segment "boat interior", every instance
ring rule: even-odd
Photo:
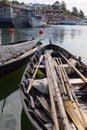
[[[29,59],[29,63],[24,72],[21,82],[20,87],[21,85],[21,94],[23,106],[27,116],[33,125],[35,129],[40,130],[86,130],[87,128],[87,67],[83,62],[82,64],[81,57],[77,58],[71,54],[67,51],[55,45],[50,44],[43,48],[39,50]]]

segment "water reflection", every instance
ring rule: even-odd
[[[87,52],[86,49],[87,45],[86,40],[87,42],[87,35],[86,37],[87,31],[87,26],[72,26],[68,25],[64,26],[60,25],[53,25],[55,26],[45,27],[47,28],[42,28],[43,30],[43,35],[39,35],[39,33],[38,33],[40,28],[24,28],[14,29],[15,33],[14,34],[14,41],[27,39],[31,40],[33,38],[31,37],[40,38],[44,39],[44,44],[48,44],[49,40],[50,37],[52,41],[55,44],[57,44],[72,52],[73,54],[82,56],[85,62]],[[11,37],[9,32],[9,28],[7,29],[1,29],[0,32],[0,37],[1,43],[11,42],[9,41],[11,41]]]
[[[62,43],[65,41],[66,37],[71,39],[71,40],[77,36],[81,35],[81,34],[83,30],[77,26],[63,26],[60,25],[56,26],[52,26],[45,28],[43,28],[43,33],[42,37],[38,32],[40,31],[37,31],[41,28],[26,28],[20,29],[22,28],[17,29],[17,28],[13,30],[15,31],[14,36],[14,41],[27,39],[31,39],[32,37],[39,38],[51,38],[54,42],[58,42],[58,40],[61,44]],[[2,43],[10,42],[11,40],[11,36],[9,30],[9,28],[5,29],[1,29],[0,32],[0,38]]]
[[[58,26],[59,27],[55,26],[52,31],[52,40],[55,41],[60,41],[60,43],[64,41],[64,37],[65,31],[64,29]]]

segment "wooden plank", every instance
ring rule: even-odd
[[[59,66],[66,68],[71,67],[67,64],[63,64],[63,63],[60,65]],[[55,60],[56,61],[62,58],[54,58]]]
[[[43,107],[43,108],[47,110],[47,113],[48,111],[50,115],[51,111],[50,108],[45,98],[43,97],[36,96],[39,101]]]
[[[29,92],[33,85],[34,80],[39,67],[40,63],[42,60],[44,56],[42,54],[39,59],[39,63],[38,63],[33,75],[30,81],[30,83],[27,90],[27,94]]]
[[[59,53],[67,62],[69,65],[70,66],[72,67],[81,78],[84,82],[85,83],[87,83],[87,78],[74,66],[62,53]]]
[[[82,113],[84,117],[86,125],[87,123],[87,113],[82,110]]]
[[[78,112],[77,107],[75,110],[75,103],[74,106],[71,104],[73,103],[68,100],[66,100],[65,102],[64,100],[64,105],[67,112],[69,116],[77,128],[79,130],[84,130],[85,129],[81,120],[79,110]]]
[[[84,84],[84,81],[80,78],[76,78],[72,79],[69,79],[70,84],[76,85],[79,84]],[[87,79],[87,78],[86,77],[86,79]]]
[[[69,65],[67,64],[63,64],[59,66],[66,68],[69,68]]]
[[[45,68],[45,66],[43,65],[39,65],[39,68]],[[34,68],[38,67],[36,66],[35,64]]]
[[[53,83],[50,77],[50,72],[48,64],[49,66],[48,61],[47,55],[45,55],[45,62],[47,75],[48,82],[48,86],[50,98],[51,107],[51,111],[54,124],[55,130],[59,130],[60,129],[59,126],[59,121],[57,117],[56,105],[54,99],[53,90],[52,85]]]
[[[79,118],[81,119],[83,124],[86,129],[87,127],[87,117],[86,113],[83,113],[85,112],[81,109],[80,105],[75,102],[73,102],[73,106],[75,109],[76,113],[77,113]],[[79,106],[78,107],[78,105],[79,105]],[[78,113],[79,113],[79,114],[78,115]]]
[[[78,106],[78,105],[75,101],[71,103],[73,108],[74,108],[74,110],[79,119],[82,123],[84,125],[83,119],[82,116],[82,112],[80,108],[80,106]]]
[[[50,73],[50,77],[49,77],[52,83],[51,82],[52,88],[50,88],[54,90],[53,91],[57,100],[56,101],[56,105],[58,106],[61,120],[62,124],[64,130],[69,130],[70,126],[69,127],[69,122],[67,116],[64,106],[61,95],[58,84],[57,79],[58,78],[56,73],[54,65],[53,60],[49,53],[46,53],[47,58],[46,56],[46,58],[48,63],[48,66],[46,66],[46,69],[49,69]],[[47,77],[48,79],[48,76]]]

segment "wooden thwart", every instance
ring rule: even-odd
[[[39,68],[45,68],[45,65],[39,65]],[[34,68],[38,67],[36,66],[35,64]]]
[[[76,72],[81,78],[84,82],[85,83],[87,83],[87,79],[85,77],[73,64],[61,53],[60,54],[67,62]]]
[[[74,79],[69,79],[69,82],[73,85],[84,84],[84,81],[80,78],[72,78]],[[86,79],[87,81],[87,78]]]

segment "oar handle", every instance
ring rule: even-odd
[[[87,83],[87,79],[85,77],[73,64],[61,53],[59,53],[68,63],[77,73],[85,83]]]
[[[41,55],[39,61],[38,65],[37,66],[33,75],[30,81],[30,83],[27,90],[27,94],[29,92],[33,84],[37,71],[39,67],[40,63],[42,60],[43,59],[43,55]]]

